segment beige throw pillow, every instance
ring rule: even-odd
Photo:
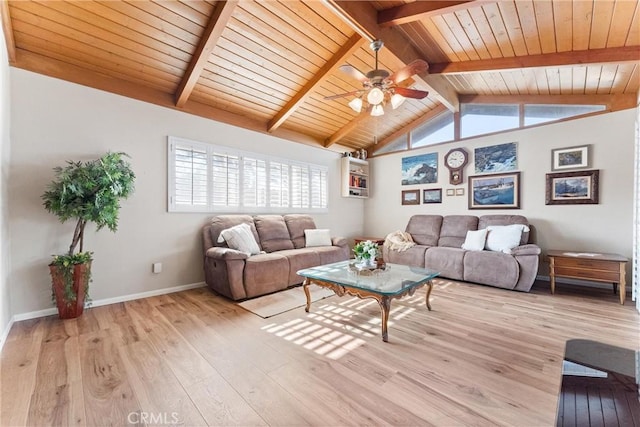
[[[329,229],[305,229],[305,247],[328,246],[332,245]]]
[[[520,242],[523,231],[526,232],[530,231],[528,226],[521,224],[510,224],[512,225],[498,226],[487,226],[488,231],[485,248],[492,251],[496,251],[511,254],[512,249],[520,245]]]
[[[245,253],[250,256],[260,253],[260,248],[253,234],[249,225],[245,223],[243,223],[221,231],[220,236],[226,242],[228,247]],[[217,242],[221,243],[220,237]]]

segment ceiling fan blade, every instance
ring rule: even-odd
[[[344,73],[363,83],[365,83],[369,81],[369,80],[364,74],[354,67],[350,65],[346,64],[339,67],[340,70]]]
[[[422,60],[418,59],[413,61],[404,67],[398,70],[389,77],[389,79],[396,84],[405,80],[416,74],[421,74],[428,71],[429,67],[427,63]]]
[[[362,90],[358,90],[356,91],[348,92],[340,94],[324,97],[325,100],[331,100],[349,96],[359,96],[362,92]]]
[[[394,89],[395,93],[399,94],[407,98],[422,99],[429,95],[427,94],[430,92],[401,87],[397,87],[395,88]]]

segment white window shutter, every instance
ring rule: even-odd
[[[238,207],[240,203],[240,160],[238,156],[214,152],[211,157],[212,163],[212,205],[215,207]]]
[[[206,150],[175,144],[174,149],[174,168],[175,178],[174,203],[176,207],[183,206],[207,206],[207,155]]]

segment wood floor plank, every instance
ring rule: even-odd
[[[558,405],[568,415],[558,420],[558,425],[589,425],[589,410],[599,405],[600,424],[611,425],[613,406],[603,389],[590,401],[586,386],[560,396],[564,350],[567,339],[582,338],[639,351],[640,317],[630,302],[621,306],[611,291],[558,284],[557,293],[551,296],[548,283],[536,283],[529,294],[439,279],[431,296],[433,311],[424,308],[424,288],[411,297],[392,301],[388,344],[380,338],[380,309],[376,301],[334,296],[312,304],[310,314],[300,308],[264,320],[205,288],[89,309],[81,319],[62,321],[53,316],[14,324],[0,358],[1,425],[127,425],[127,414],[151,414],[179,412],[185,424],[210,425],[467,425],[490,426],[555,425]],[[613,391],[615,413],[621,425],[640,424],[640,415],[627,404],[630,396]]]

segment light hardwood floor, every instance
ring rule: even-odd
[[[407,425],[552,426],[555,422],[565,339],[586,338],[639,350],[639,316],[629,299],[624,307],[610,291],[558,285],[556,296],[549,295],[549,283],[536,284],[532,292],[527,294],[438,279],[432,295],[432,312],[425,310],[423,289],[407,300],[393,301],[389,325],[389,343],[381,342],[379,307],[374,301],[335,296],[313,303],[309,315],[301,308],[264,320],[204,288],[91,309],[78,319],[65,321],[50,317],[15,323],[1,357],[1,425],[122,425],[135,424],[236,425]]]

